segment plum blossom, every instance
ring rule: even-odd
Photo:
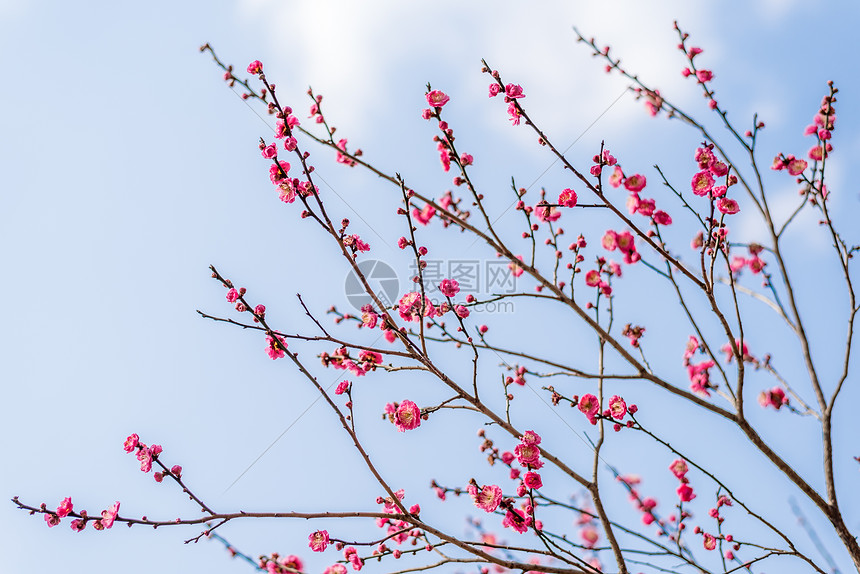
[[[697,496],[693,493],[693,489],[687,483],[683,483],[678,487],[676,491],[681,501],[686,502],[693,500]]]
[[[502,522],[502,527],[510,527],[519,533],[523,533],[527,531],[531,517],[525,517],[522,511],[515,509],[508,509],[506,514]]]
[[[600,407],[597,397],[592,394],[587,394],[579,398],[578,407],[581,412],[586,415],[589,421],[593,425],[595,425],[597,421],[596,416],[599,411]]]
[[[694,174],[691,184],[693,193],[698,196],[705,196],[710,192],[714,185],[714,179],[709,170],[704,170]]]
[[[460,289],[458,281],[450,279],[443,279],[440,284],[439,288],[443,295],[447,297],[452,297],[456,296]]]
[[[102,518],[100,521],[101,525],[106,529],[110,529],[114,523],[115,520],[118,514],[118,510],[121,502],[117,501],[109,507],[109,509],[102,511]]]
[[[543,486],[540,474],[532,471],[527,471],[523,479],[524,485],[530,489],[538,489]]]
[[[139,437],[136,433],[132,433],[134,434],[129,435],[124,443],[123,449],[124,447],[125,452],[130,453],[135,450],[139,443]]]
[[[405,399],[397,408],[394,414],[394,422],[399,432],[403,432],[407,430],[411,430],[420,426],[421,420],[421,415],[419,407],[413,402]]]
[[[323,552],[329,543],[329,533],[325,530],[320,530],[309,535],[309,547],[315,552]]]
[[[610,415],[614,418],[621,421],[628,412],[626,402],[619,396],[615,395],[610,398],[609,403],[609,407]]]
[[[73,505],[70,497],[66,497],[60,504],[57,508],[56,513],[59,518],[67,517],[73,510]]]
[[[270,178],[273,184],[278,185],[288,178],[288,174],[290,169],[290,164],[287,162],[282,160],[271,165],[269,170]]]
[[[736,200],[724,197],[721,197],[717,202],[717,207],[720,212],[727,215],[737,214],[740,210],[739,204]]]
[[[558,201],[559,205],[566,207],[575,207],[577,203],[577,194],[573,189],[567,188],[562,191],[558,197]]]
[[[624,186],[628,191],[633,192],[640,192],[646,185],[646,176],[639,174],[635,174],[624,179]]]
[[[401,318],[409,322],[419,320],[422,312],[421,307],[421,293],[417,292],[410,292],[403,296],[398,303],[398,308]],[[434,317],[437,313],[435,308],[429,298],[425,296],[423,314],[426,317]]]
[[[487,512],[494,512],[500,504],[503,496],[502,489],[496,485],[486,485],[479,491],[476,485],[472,484],[468,488],[468,492],[473,498],[475,506]]]
[[[781,387],[776,386],[768,390],[762,391],[758,397],[758,402],[763,408],[772,407],[776,410],[779,410],[783,405],[787,405],[790,401]]]
[[[681,459],[677,459],[672,462],[669,468],[673,475],[680,480],[685,480],[685,476],[689,469],[687,464],[685,460]]]
[[[525,93],[524,95],[522,87],[523,86],[510,83],[505,86],[505,93],[506,97],[512,99],[516,99],[525,97]]]
[[[266,340],[267,345],[266,352],[269,357],[274,360],[285,356],[285,350],[288,346],[283,337],[279,335],[274,335],[274,337],[267,335]]]
[[[429,106],[434,107],[440,108],[444,106],[450,99],[445,93],[439,90],[433,90],[426,95],[426,99]]]

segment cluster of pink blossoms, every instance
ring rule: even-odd
[[[762,272],[767,263],[758,255],[765,249],[761,245],[753,243],[748,246],[750,258],[746,258],[739,256],[734,256],[731,261],[730,268],[733,274],[739,273],[743,269],[748,267],[753,274],[757,274]]]
[[[595,165],[591,169],[591,174],[599,176],[603,165],[615,167],[609,178],[609,184],[616,188],[623,186],[630,194],[627,200],[628,211],[631,215],[637,213],[650,218],[655,225],[669,225],[673,222],[670,215],[662,210],[656,209],[656,201],[652,198],[642,198],[639,193],[646,187],[647,179],[643,174],[634,174],[630,176],[625,176],[621,166],[617,164],[616,158],[610,154],[608,150],[604,150],[603,156],[594,156]]]
[[[708,397],[710,396],[708,389],[712,388],[710,384],[710,375],[709,370],[715,366],[714,360],[706,360],[696,364],[691,361],[696,352],[700,349],[700,344],[697,338],[691,335],[685,348],[683,359],[683,363],[687,370],[689,379],[691,383],[690,387],[693,392]]]
[[[508,106],[507,111],[512,125],[519,125],[521,114],[516,104],[515,100],[526,97],[520,85],[510,83],[504,86],[504,99]],[[489,87],[489,97],[492,98],[502,93],[502,86],[498,83],[492,83]],[[495,71],[492,76],[499,77]]]
[[[636,263],[642,258],[638,251],[637,251],[633,235],[629,231],[619,232],[611,230],[607,230],[602,240],[602,245],[606,250],[611,251],[619,250],[623,255],[623,259],[625,263],[630,264]]]
[[[338,370],[347,370],[358,376],[363,376],[368,372],[375,370],[378,365],[382,364],[382,355],[378,352],[366,350],[361,350],[357,359],[350,358],[348,349],[345,347],[339,347],[330,355],[324,351],[320,356],[323,365],[327,367],[330,366]]]
[[[696,498],[692,488],[689,484],[689,481],[686,476],[689,469],[685,460],[681,459],[677,459],[670,464],[669,469],[673,474],[681,483],[676,492],[682,502],[688,502]]]
[[[629,499],[633,501],[637,508],[642,514],[641,519],[644,525],[649,525],[653,523],[657,520],[654,510],[658,503],[653,497],[641,497],[636,487],[641,481],[638,475],[628,475],[626,476],[617,476],[616,480],[623,483],[627,488],[629,492]]]
[[[404,520],[396,519],[392,517],[386,518],[379,517],[375,520],[378,527],[386,530],[388,536],[383,540],[400,545],[411,540],[412,545],[416,545],[423,535],[421,529],[410,528],[410,524]],[[405,511],[417,518],[421,511],[420,505],[414,504],[406,510],[401,510],[402,502],[405,496],[405,491],[401,489],[393,493],[394,497],[377,497],[376,502],[383,505],[382,512],[388,514],[399,514]],[[402,557],[402,552],[398,549],[390,550],[383,541],[373,551],[372,556],[378,556],[390,553],[396,559]],[[359,569],[364,563],[358,563],[350,559],[350,555],[358,556],[349,547],[345,553],[345,558],[351,562],[354,569]],[[425,549],[429,551],[433,548],[426,544]]]
[[[586,394],[579,398],[574,397],[575,403],[578,408],[587,418],[592,425],[596,425],[601,413],[603,418],[612,421],[618,421],[613,423],[615,432],[620,431],[623,427],[621,423],[628,413],[632,415],[638,411],[638,407],[635,405],[628,406],[622,397],[614,395],[609,399],[608,407],[601,412],[601,406],[597,397],[592,394]],[[635,423],[632,419],[627,421],[626,426],[633,427]]]
[[[621,267],[617,262],[609,261],[602,257],[597,258],[598,269],[588,271],[585,276],[586,285],[598,288],[602,294],[608,297],[612,294],[612,289],[608,281],[612,276],[621,277],[622,275]],[[601,279],[601,274],[607,275],[607,280]],[[581,256],[577,256],[578,262]]]
[[[259,560],[259,569],[272,574],[285,574],[299,572],[303,572],[303,561],[296,555],[281,556],[277,553],[274,553],[270,556],[261,556]]]
[[[722,214],[729,215],[739,213],[740,207],[736,200],[725,197],[729,187],[737,182],[737,177],[733,175],[728,175],[729,168],[727,164],[717,159],[712,150],[711,145],[697,148],[694,158],[700,169],[693,177],[691,181],[691,188],[694,194],[702,197],[707,196],[716,200],[716,207]],[[726,178],[726,185],[716,185],[716,178]]]

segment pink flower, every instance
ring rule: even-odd
[[[514,99],[521,98],[525,97],[522,87],[520,85],[510,84],[505,85],[505,94],[507,98]]]
[[[540,461],[540,450],[538,445],[521,443],[515,447],[514,453],[519,463],[524,467],[530,466],[538,469],[542,464]]]
[[[400,316],[405,320],[410,322],[420,319],[422,313],[421,304],[421,294],[418,292],[410,292],[403,296],[398,303],[398,308]],[[437,313],[429,298],[425,296],[423,314],[426,317],[434,317]]]
[[[507,267],[511,270],[514,277],[519,277],[523,274],[524,270],[518,263],[510,262]],[[518,255],[517,258],[521,261],[523,259],[521,255]]]
[[[597,397],[592,394],[586,394],[579,399],[578,406],[579,410],[585,414],[592,425],[596,424],[596,414],[598,413],[600,406]]]
[[[672,462],[669,468],[673,475],[680,480],[684,479],[685,476],[689,469],[687,464],[685,460],[681,459],[677,459]]]
[[[502,527],[510,527],[519,533],[525,533],[528,529],[528,522],[521,510],[512,509],[508,509],[505,517],[502,522]]]
[[[624,179],[623,172],[619,166],[615,166],[613,173],[609,176],[609,182],[612,187],[617,188],[621,185]]]
[[[468,308],[462,305],[457,305],[454,310],[458,317],[463,318],[467,318],[470,314],[470,312]]]
[[[266,338],[267,345],[266,352],[269,357],[274,360],[285,356],[285,350],[288,346],[283,337],[275,334],[274,339],[271,335],[267,335]]]
[[[351,564],[354,570],[360,571],[364,564],[358,555],[357,550],[353,547],[347,547],[344,551],[344,556]]]
[[[704,536],[703,545],[705,549],[711,551],[716,548],[716,540],[714,536],[705,532]]]
[[[544,201],[542,201],[534,207],[534,212],[538,220],[545,222],[553,222],[557,220],[561,217],[561,212],[554,206],[550,206]]]
[[[808,164],[805,160],[801,159],[792,159],[788,164],[787,168],[789,172],[793,177],[799,175],[807,168]]]
[[[678,487],[676,491],[681,501],[688,502],[697,497],[693,492],[693,489],[687,483],[683,483]]]
[[[585,281],[587,285],[591,287],[595,287],[599,286],[601,282],[599,272],[596,270],[591,270],[586,273]]]
[[[411,430],[420,426],[421,420],[421,415],[419,407],[413,402],[409,400],[404,400],[398,407],[394,414],[394,422],[399,432],[403,432],[407,430]]]
[[[474,161],[474,157],[471,155],[466,153],[462,153],[460,157],[460,164],[465,167],[465,166],[472,165]]]
[[[535,432],[530,430],[525,432],[521,439],[522,444],[529,445],[540,445],[542,438]],[[525,372],[525,370],[522,371]]]
[[[704,83],[712,80],[714,76],[710,70],[698,70],[695,75],[699,82]]]
[[[475,506],[488,512],[494,512],[498,507],[502,500],[503,495],[502,490],[498,485],[486,485],[479,492],[474,485],[470,485],[469,491],[474,501]]]
[[[728,165],[720,161],[717,161],[710,166],[711,172],[717,177],[721,177],[725,176],[728,172]]]
[[[325,529],[320,531],[317,531],[309,535],[309,547],[315,552],[323,552],[329,543],[329,534]]]
[[[121,502],[117,501],[107,510],[102,511],[102,516],[101,523],[103,527],[107,529],[111,528],[118,514],[118,510]]]
[[[439,286],[440,291],[447,297],[452,297],[456,296],[460,289],[458,281],[449,279],[443,279]]]
[[[698,196],[705,196],[710,192],[714,184],[713,176],[709,170],[703,170],[694,175],[691,184],[693,193]]]
[[[141,448],[137,454],[137,458],[140,462],[140,470],[146,473],[150,472],[152,468],[152,455],[148,448]]]
[[[295,137],[290,136],[285,138],[284,143],[284,149],[287,151],[295,151],[297,147],[297,141]]]
[[[421,224],[426,226],[437,212],[434,206],[428,203],[419,211],[416,207],[412,211],[412,217]]]
[[[277,185],[283,182],[288,176],[290,165],[287,161],[279,161],[277,164],[273,163],[270,167],[270,179],[273,184]]]
[[[672,219],[667,212],[660,210],[654,211],[653,218],[654,222],[660,225],[669,225],[672,223]]]
[[[262,64],[259,60],[255,60],[248,65],[247,72],[250,74],[262,74]]]
[[[125,452],[129,453],[135,450],[135,449],[139,443],[139,437],[136,433],[132,433],[134,434],[129,435],[125,441],[123,447]]]
[[[76,519],[71,521],[71,526],[70,524],[72,530],[76,532],[80,532],[84,530],[86,523],[84,520]]]
[[[618,420],[622,420],[627,413],[627,406],[625,401],[620,397],[616,395],[611,397],[609,401],[609,407],[610,413],[612,417]]]
[[[642,190],[646,185],[646,177],[640,174],[635,174],[624,179],[624,186],[628,191],[633,192],[638,192]]]
[[[337,144],[338,151],[336,157],[336,162],[344,164],[352,167],[356,165],[356,161],[341,153],[347,151],[346,147],[348,140],[344,138],[339,140]]]
[[[636,211],[642,215],[648,217],[652,216],[656,208],[656,204],[654,199],[641,199],[636,206]],[[631,198],[636,196],[631,194]]]
[[[296,198],[296,192],[295,188],[292,184],[291,180],[286,180],[286,182],[279,185],[279,198],[282,202],[289,203],[293,203]]]
[[[263,157],[267,159],[271,159],[277,157],[277,147],[275,144],[271,144],[265,147],[261,152]]]
[[[580,535],[583,540],[588,548],[594,548],[599,540],[599,535],[596,529],[592,526],[587,526],[581,530]]]
[[[539,474],[532,471],[528,471],[525,475],[523,480],[525,485],[530,489],[538,489],[543,486],[541,478]]]
[[[789,404],[789,400],[781,387],[775,387],[764,391],[759,395],[758,400],[759,403],[763,408],[772,407],[778,411],[783,405]]]
[[[507,111],[509,115],[509,118],[513,125],[520,125],[520,117],[521,115],[513,99],[509,104]]]
[[[350,383],[349,381],[345,380],[341,382],[340,382],[337,387],[335,391],[335,395],[340,395],[347,391],[349,389]]]
[[[736,214],[740,211],[739,205],[736,200],[723,197],[717,201],[717,207],[720,212],[727,215]]]
[[[439,90],[433,90],[426,95],[426,99],[429,106],[434,107],[442,108],[450,99],[446,94]]]
[[[342,564],[338,563],[330,566],[325,569],[324,574],[346,574],[348,569]]]
[[[181,478],[182,472],[182,467],[179,465],[174,465],[170,470],[171,474],[173,474],[177,479]]]
[[[563,189],[558,198],[558,204],[567,207],[575,207],[577,203],[577,196],[576,192],[572,189]]]
[[[239,294],[235,288],[230,288],[226,294],[226,298],[229,303],[234,303],[239,298]]]
[[[489,97],[493,97],[497,96],[500,92],[501,91],[501,87],[497,83],[493,83],[489,85]]]
[[[73,511],[73,505],[70,497],[66,497],[59,505],[56,511],[57,517],[62,518],[67,516]]]
[[[49,528],[51,528],[59,524],[60,524],[60,519],[56,514],[50,513],[45,513],[44,518]]]

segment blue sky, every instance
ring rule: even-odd
[[[378,493],[366,478],[329,413],[318,404],[231,489],[227,486],[316,399],[311,389],[286,365],[266,358],[261,337],[203,320],[195,309],[229,316],[222,289],[208,275],[210,263],[266,304],[274,324],[286,330],[310,330],[293,296],[299,291],[320,314],[332,303],[344,307],[345,266],[318,232],[277,200],[256,146],[259,137],[271,138],[271,128],[222,83],[218,69],[196,49],[206,41],[239,69],[259,58],[285,101],[304,113],[308,84],[324,96],[326,115],[369,159],[438,195],[451,183],[439,168],[430,126],[419,117],[426,82],[452,95],[448,119],[476,161],[476,173],[488,190],[499,190],[491,205],[501,215],[509,204],[511,176],[553,189],[564,185],[564,175],[551,160],[529,131],[508,125],[501,101],[488,101],[480,57],[526,89],[527,103],[558,142],[573,143],[571,158],[586,163],[602,140],[626,164],[656,180],[653,163],[670,168],[681,183],[691,176],[696,135],[674,123],[652,119],[624,92],[625,81],[605,75],[583,46],[575,44],[571,25],[610,44],[626,65],[681,104],[706,116],[704,102],[693,85],[682,80],[672,21],[676,17],[705,51],[701,61],[716,72],[719,98],[734,118],[763,117],[763,165],[779,151],[801,154],[811,145],[801,137],[831,78],[841,88],[831,180],[838,212],[849,222],[860,193],[850,171],[860,150],[856,63],[858,7],[848,2],[805,3],[793,0],[744,3],[546,2],[524,11],[521,3],[283,1],[90,3],[0,0],[0,53],[5,54],[0,139],[2,269],[7,293],[0,356],[0,374],[6,394],[0,424],[4,456],[0,493],[51,506],[66,496],[92,513],[120,499],[123,513],[173,517],[196,514],[179,493],[144,476],[120,447],[129,432],[164,446],[166,460],[183,465],[191,487],[218,509],[310,509],[318,499],[336,508],[369,509]],[[0,554],[4,572],[21,573],[48,562],[66,572],[245,571],[212,542],[184,546],[191,529],[73,534],[66,525],[52,530],[9,505],[0,505]],[[457,479],[456,464],[479,466],[474,438],[475,422],[450,416],[412,441],[375,417],[385,401],[432,395],[416,382],[367,377],[366,434],[379,447],[381,465],[401,476],[410,498],[444,521],[445,507],[431,510],[430,477]],[[408,259],[392,246],[401,233],[391,192],[372,176],[336,165],[321,148],[309,147],[337,215],[353,218],[356,231],[372,241],[374,257],[391,262],[406,279]],[[250,553],[306,553],[307,524],[235,524],[221,532]],[[587,336],[522,310],[513,317],[492,316],[500,335],[512,336],[526,324],[563,355],[594,345]],[[815,267],[802,282],[816,320],[813,344],[826,348],[842,327]],[[818,447],[796,437],[809,423],[774,417],[772,439],[800,467],[814,469]],[[752,464],[734,439],[706,429],[702,441],[718,465]],[[655,361],[678,368],[684,337],[654,344]],[[821,234],[790,238],[796,253],[813,257],[829,247]],[[663,462],[640,460],[619,445],[612,460],[663,472]],[[447,233],[438,242],[439,257],[463,256],[460,238]],[[764,352],[786,340],[762,321],[757,341]],[[638,316],[643,325],[661,322],[665,299]],[[843,456],[860,431],[854,420],[841,429]],[[772,177],[772,193],[794,198],[789,178]],[[685,426],[693,422],[668,401],[666,418]],[[843,489],[856,487],[857,469],[845,464]],[[775,507],[787,503],[778,480],[768,499]],[[737,232],[753,236],[754,222],[740,215]],[[476,245],[465,252],[471,258],[493,257]],[[571,434],[573,454],[588,450]],[[525,396],[523,409],[544,407]],[[510,213],[500,220],[504,226],[519,222]],[[312,364],[318,348],[301,351]],[[548,422],[547,432],[571,432]],[[416,447],[433,455],[416,461]]]

